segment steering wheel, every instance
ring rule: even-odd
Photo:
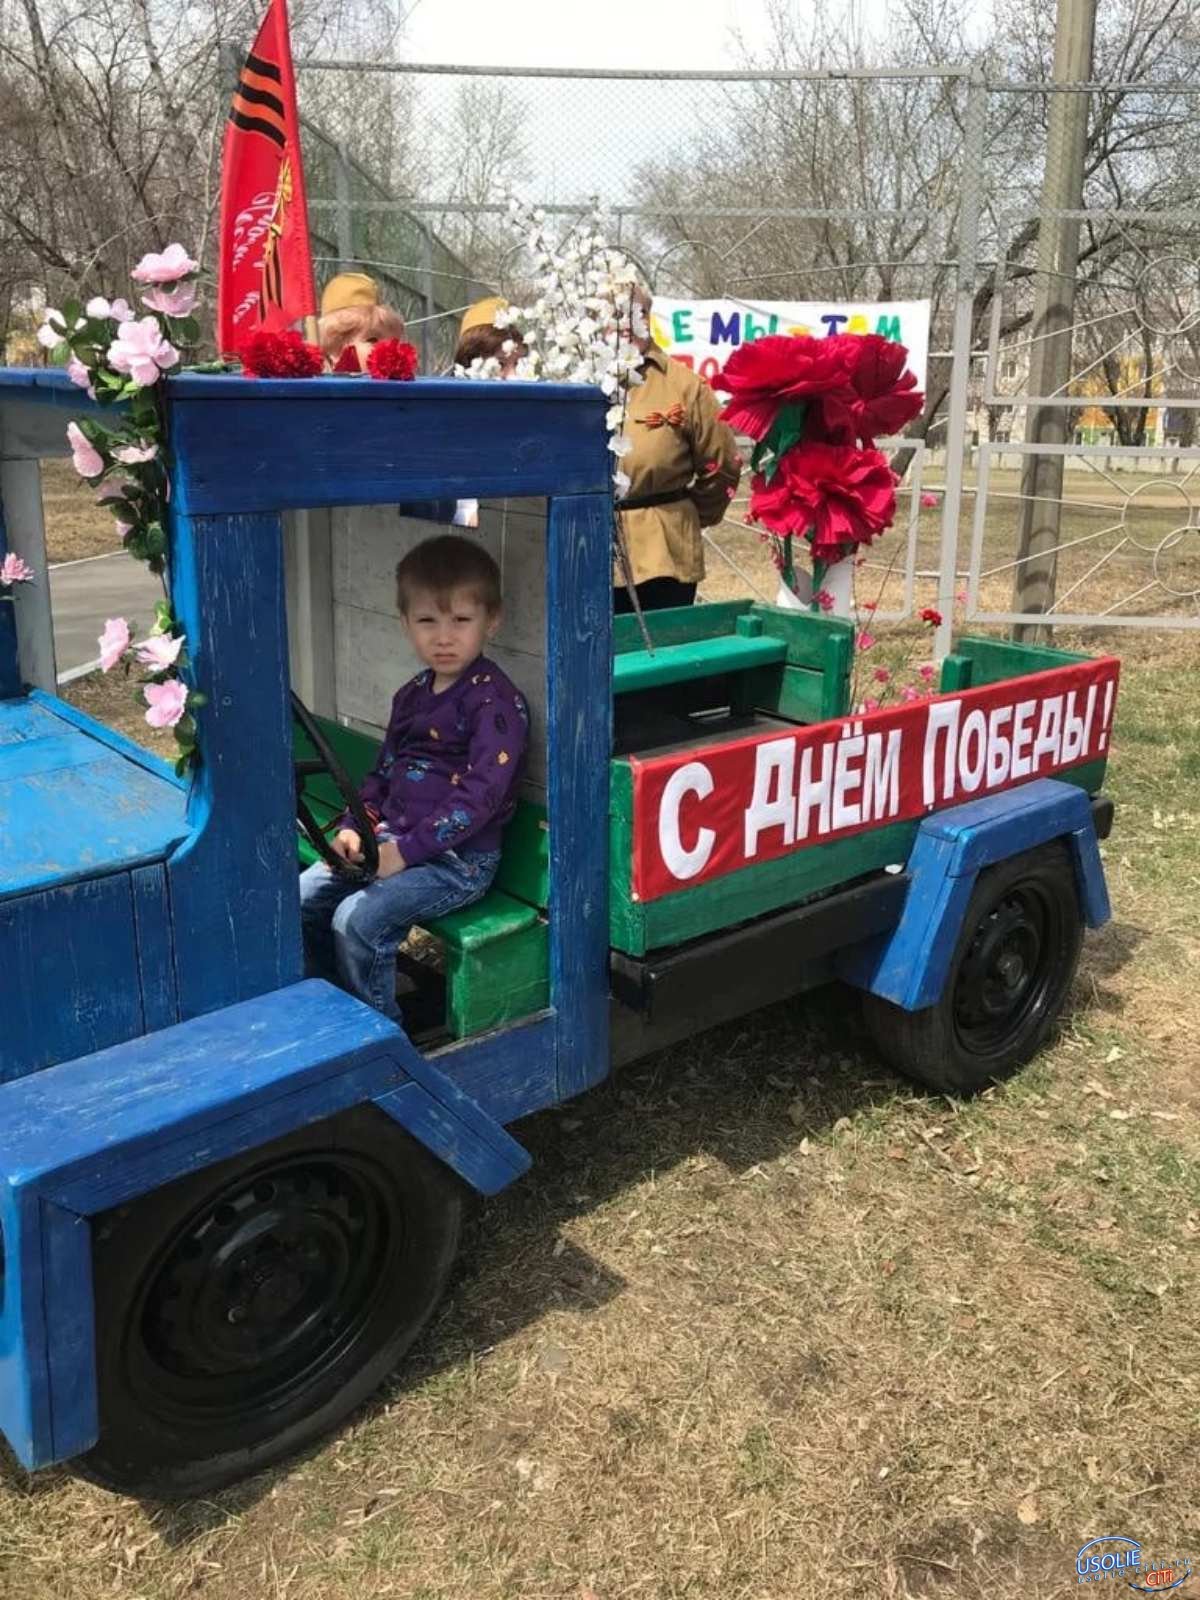
[[[336,872],[366,881],[376,875],[379,863],[379,852],[373,824],[354,784],[312,714],[293,689],[291,696],[292,715],[316,753],[315,757],[294,760],[297,820],[312,845],[326,864]],[[344,801],[358,831],[363,859],[361,863],[349,862],[337,854],[313,815],[304,797],[304,786],[306,778],[323,773],[329,776]]]

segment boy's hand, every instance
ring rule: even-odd
[[[340,829],[331,842],[332,849],[340,858],[350,863],[359,864],[363,859],[360,836],[354,829]]]
[[[378,879],[385,879],[404,870],[406,864],[394,841],[388,840],[380,843],[378,848],[379,860],[377,874]]]

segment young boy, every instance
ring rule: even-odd
[[[360,799],[375,824],[379,853],[378,875],[365,886],[317,862],[300,876],[302,923],[309,974],[331,979],[396,1021],[395,962],[397,949],[412,927],[478,900],[486,893],[499,865],[502,827],[512,817],[528,732],[528,712],[523,698],[505,674],[481,653],[501,623],[500,574],[490,555],[467,539],[447,534],[421,543],[399,562],[396,573],[398,605],[407,636],[425,669],[397,691],[377,764],[363,782]],[[348,862],[362,861],[360,835],[343,818],[332,848]]]

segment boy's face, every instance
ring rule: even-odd
[[[478,656],[497,631],[501,620],[500,613],[490,613],[470,590],[454,590],[448,598],[449,605],[440,602],[432,592],[414,590],[408,596],[402,619],[408,636],[418,657],[442,679],[455,679]]]

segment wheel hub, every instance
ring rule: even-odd
[[[144,1295],[138,1329],[126,1352],[131,1378],[159,1413],[220,1416],[282,1401],[341,1355],[369,1318],[390,1269],[397,1270],[402,1231],[395,1216],[389,1217],[379,1174],[357,1158],[330,1153],[301,1159],[240,1180],[213,1198],[171,1242]]]
[[[1032,890],[1016,889],[997,902],[980,921],[961,966],[954,994],[954,1015],[959,1036],[966,1047],[985,1054],[998,1051],[1024,1027],[1032,1009],[1042,1002],[1046,985],[1048,917],[1045,901]]]

